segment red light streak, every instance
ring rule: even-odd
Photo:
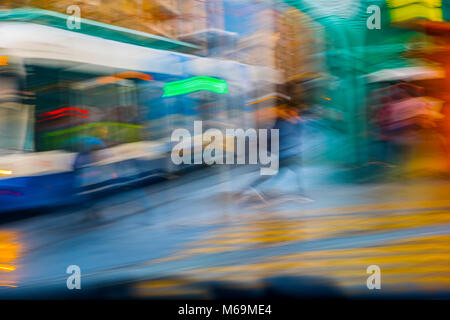
[[[59,109],[52,111],[48,112],[38,115],[41,117],[49,116],[53,115],[67,111],[76,111],[84,114],[88,114],[89,112],[90,111],[74,107],[67,107]]]
[[[38,120],[38,122],[41,122],[50,120],[58,118],[65,116],[73,116],[81,118],[88,118],[89,116],[80,115],[76,114],[68,113],[63,113],[65,114],[56,115],[56,116],[44,119]]]

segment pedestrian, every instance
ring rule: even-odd
[[[267,203],[268,201],[282,198],[281,195],[277,195],[273,193],[263,193],[260,188],[263,183],[268,182],[273,183],[282,177],[288,172],[295,174],[295,189],[288,194],[286,193],[282,196],[293,196],[297,200],[308,202],[312,200],[305,196],[302,185],[301,166],[301,119],[299,115],[300,110],[297,104],[287,99],[282,99],[275,108],[276,118],[273,129],[279,129],[279,149],[278,153],[279,159],[279,167],[278,172],[275,176],[267,175],[262,175],[255,180],[243,191],[237,194],[241,197],[246,195],[251,191],[257,195],[261,200]]]
[[[73,164],[74,176],[74,187],[75,197],[79,198],[78,204],[85,213],[85,221],[100,219],[101,216],[94,204],[95,203],[95,199],[92,195],[91,185],[94,183],[97,176],[102,174],[102,170],[96,167],[95,163],[100,160],[98,157],[98,151],[106,148],[106,143],[100,138],[105,138],[107,134],[107,129],[101,127],[92,135],[78,135],[70,142],[76,146],[78,152]]]

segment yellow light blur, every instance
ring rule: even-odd
[[[12,175],[12,171],[10,170],[1,170],[0,168],[0,175]]]
[[[16,270],[16,267],[11,265],[0,265],[0,270],[5,271],[12,271]]]
[[[7,66],[8,64],[9,57],[7,56],[0,56],[0,65],[3,66]]]
[[[414,0],[387,0],[388,5],[393,8],[398,7],[414,4],[418,2],[422,4],[422,5],[426,5],[430,7],[441,7],[442,5],[442,0],[418,0],[420,1]]]
[[[393,8],[390,10],[391,22],[399,22],[417,18],[424,18],[433,21],[443,21],[443,15],[442,8],[429,8],[425,6],[418,4],[415,4],[404,7],[398,8]]]

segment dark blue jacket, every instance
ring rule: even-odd
[[[301,151],[301,121],[299,120],[295,123],[290,122],[281,118],[278,118],[275,123],[273,129],[279,129],[279,160],[284,159],[293,156],[300,155]]]

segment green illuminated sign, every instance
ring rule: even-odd
[[[225,94],[228,93],[228,86],[225,80],[218,79],[210,77],[203,76],[199,76],[184,80],[167,83],[165,84],[163,97],[167,97],[190,93],[196,91],[205,90],[221,94]]]

